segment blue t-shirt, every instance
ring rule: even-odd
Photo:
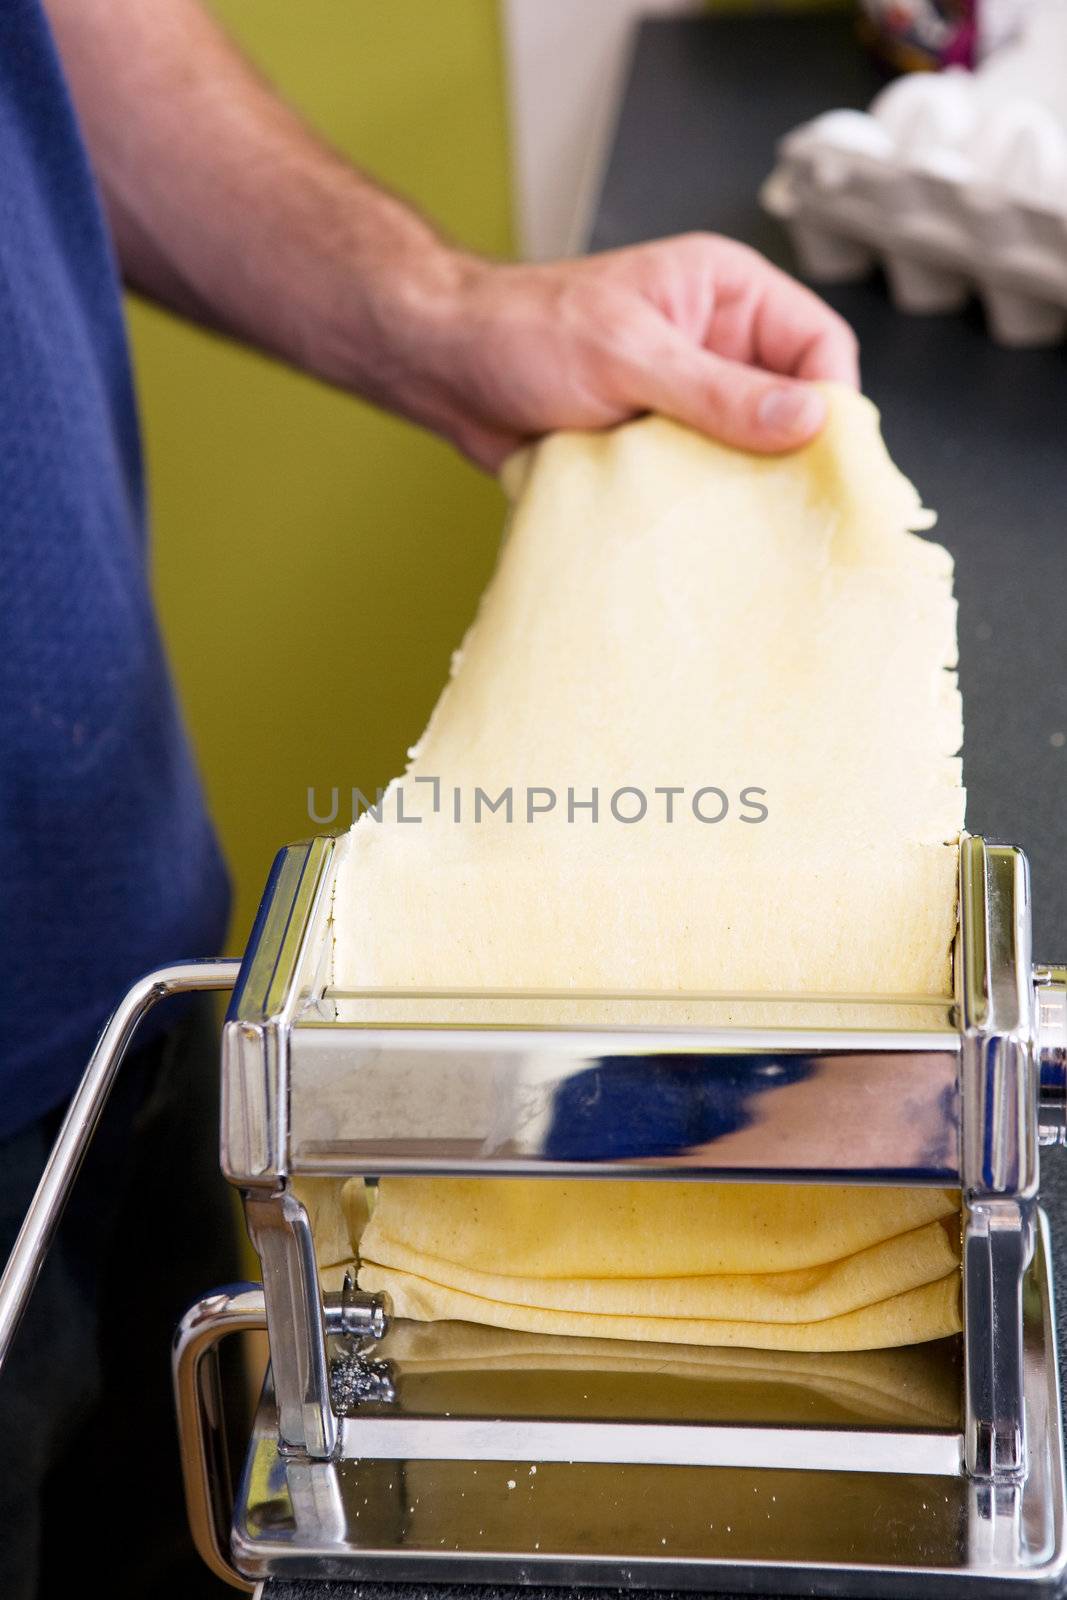
[[[60,1103],[71,1091],[105,1017],[134,978],[159,963],[218,951],[228,915],[226,876],[173,696],[148,586],[142,460],[118,282],[107,229],[56,51],[38,0],[2,0],[0,7],[0,1138]]]

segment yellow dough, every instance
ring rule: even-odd
[[[958,1329],[958,1199],[952,1191],[771,1185],[547,1180],[385,1180],[361,1246],[360,1287],[388,1293],[397,1314],[424,1320],[455,1318],[506,1328],[610,1338],[800,1350],[850,1350],[911,1343],[952,1333]]]
[[[307,1212],[312,1232],[319,1275],[324,1288],[339,1291],[347,1274],[355,1278],[355,1254],[368,1218],[368,1192],[362,1181],[315,1177],[295,1177],[290,1180],[290,1187]]]
[[[340,986],[522,987],[931,994],[945,991],[954,915],[955,841],[964,817],[958,753],[962,741],[950,556],[907,530],[931,521],[881,445],[875,410],[863,399],[835,390],[829,426],[813,445],[791,456],[760,459],[716,444],[659,417],[600,434],[556,434],[512,468],[519,492],[497,570],[406,775],[384,797],[382,822],[364,816],[353,831],[336,894],[335,982]],[[626,785],[642,789],[649,801],[645,820],[627,825],[611,817],[610,798]],[[723,789],[732,807],[720,824],[698,822],[691,797],[708,785]],[[484,810],[472,821],[476,787],[493,799],[511,789],[514,819]],[[741,789],[765,789],[766,821],[742,822]],[[556,809],[526,822],[527,789],[555,791]],[[684,787],[669,825],[659,788]],[[596,787],[600,816],[566,806],[589,800]],[[453,822],[454,790],[460,790],[462,822]]]
[[[700,1343],[725,1347],[739,1345],[768,1350],[817,1351],[851,1351],[917,1343],[959,1331],[959,1287],[956,1270],[914,1290],[893,1290],[889,1297],[840,1315],[797,1322],[727,1319],[704,1315],[682,1318],[658,1313],[653,1316],[609,1314],[596,1309],[600,1284],[589,1284],[590,1311],[513,1304],[503,1297],[510,1285],[505,1281],[492,1297],[483,1299],[410,1274],[382,1268],[373,1262],[359,1271],[360,1286],[373,1292],[387,1292],[394,1314],[419,1320],[462,1319],[498,1327],[619,1339],[642,1339],[668,1343]]]
[[[956,841],[964,819],[951,558],[916,532],[933,521],[883,448],[875,409],[845,389],[829,389],[830,421],[818,440],[791,456],[756,459],[653,416],[601,434],[556,434],[508,465],[514,513],[497,569],[410,768],[348,838],[335,892],[334,983],[340,989],[411,987],[907,996],[948,994],[955,911]],[[823,1350],[918,1342],[958,1328],[957,1198],[944,1192],[751,1186],[387,1179],[360,1246],[362,1287],[388,1290],[398,1314],[585,1335]]]

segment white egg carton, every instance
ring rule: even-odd
[[[802,271],[816,281],[839,282],[860,278],[881,260],[897,308],[910,313],[942,313],[960,309],[973,292],[982,297],[992,337],[1005,345],[1030,346],[1055,344],[1067,336],[1067,0],[1049,0],[1035,12],[1026,35],[973,74],[959,70],[901,77],[878,95],[867,112],[833,110],[793,130],[779,145],[777,165],[761,190],[762,203],[788,227]]]

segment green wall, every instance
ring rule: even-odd
[[[155,586],[176,677],[238,892],[230,948],[241,948],[273,853],[280,845],[308,834],[307,788],[357,785],[369,793],[401,769],[408,744],[420,733],[492,564],[503,515],[501,492],[442,444],[359,403],[135,303],[130,313],[152,491]],[[506,253],[512,244],[503,68],[496,0],[217,0],[216,11],[270,76],[327,136],[362,165],[414,199],[455,237],[485,252]]]

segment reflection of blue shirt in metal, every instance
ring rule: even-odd
[[[99,1026],[132,977],[165,960],[217,950],[228,910],[225,874],[171,691],[148,589],[140,446],[117,279],[100,206],[40,0],[3,0],[0,10],[0,931],[0,1137],[60,1102],[73,1087]]]
[[[544,1154],[559,1161],[646,1160],[697,1151],[751,1124],[758,1111],[758,1097],[768,1089],[803,1080],[811,1074],[811,1063],[804,1055],[724,1054],[703,1062],[665,1052],[652,1059],[645,1056],[603,1056],[597,1064],[566,1080],[555,1094]]]

